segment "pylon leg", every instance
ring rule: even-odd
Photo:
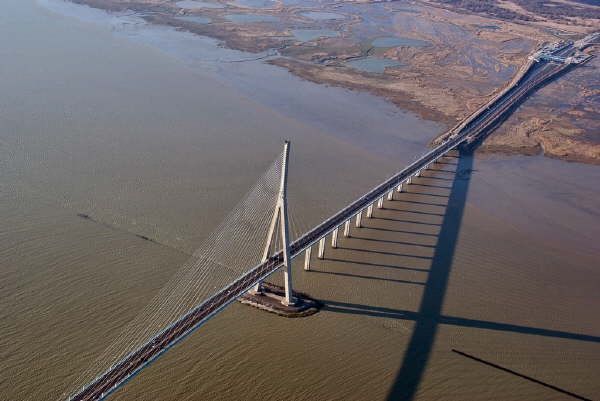
[[[283,301],[283,305],[294,305],[296,301],[293,296],[292,281],[291,257],[290,252],[289,230],[289,226],[287,210],[287,185],[288,169],[289,149],[290,145],[289,141],[285,141],[282,164],[282,170],[279,201],[280,205],[280,219],[281,237],[284,260],[284,271],[285,297]]]
[[[285,294],[285,299],[281,302],[285,305],[295,305],[296,301],[293,296],[292,281],[292,274],[290,264],[285,266],[284,274]]]

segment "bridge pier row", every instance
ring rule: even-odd
[[[387,200],[390,201],[394,200],[393,199],[393,196],[394,192],[392,189],[388,194],[387,196]]]
[[[350,220],[347,220],[344,224],[344,231],[343,233],[344,237],[349,238],[350,236]]]
[[[318,253],[318,258],[320,259],[324,259],[325,243],[325,237],[324,237],[319,240]]]
[[[355,224],[356,228],[361,228],[362,226],[362,211],[361,211],[356,215],[356,219]]]
[[[312,247],[308,247],[305,251],[305,257],[304,266],[304,270],[309,271],[310,269],[310,263],[311,259]]]
[[[339,228],[336,228],[332,233],[331,243],[331,247],[335,249],[338,245],[338,232]]]
[[[384,197],[382,197],[378,199],[377,206],[378,209],[382,209],[383,207],[383,203]]]
[[[373,212],[373,204],[370,204],[367,209],[366,216],[366,218],[372,218]]]

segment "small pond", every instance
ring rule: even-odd
[[[187,9],[206,8],[224,8],[224,6],[220,4],[201,1],[189,0],[184,0],[176,2],[176,5],[181,8]]]
[[[326,37],[335,37],[339,36],[339,32],[333,30],[321,29],[301,29],[297,30],[292,30],[291,32],[297,40],[300,40],[305,42],[314,40],[319,38]]]
[[[350,67],[361,70],[374,73],[383,73],[387,67],[392,67],[401,66],[401,64],[396,61],[388,59],[383,58],[367,57],[367,58],[348,61],[347,63]]]
[[[227,14],[223,17],[228,20],[234,22],[277,22],[280,20],[277,18],[269,15],[253,14]]]
[[[421,12],[422,11],[412,9],[400,8],[396,8],[398,9],[393,9],[394,12],[403,12],[416,14],[420,14]]]
[[[176,17],[176,19],[184,21],[194,22],[197,23],[206,24],[211,22],[211,19],[206,17],[198,16],[182,16],[180,17]]]
[[[429,43],[425,41],[415,39],[399,37],[393,36],[388,37],[381,37],[373,40],[371,44],[376,47],[397,47],[402,46],[423,47],[429,45]]]
[[[235,0],[235,3],[245,7],[258,8],[271,8],[277,5],[276,1],[270,0]]]
[[[318,20],[325,20],[340,19],[344,19],[345,17],[344,15],[336,13],[329,12],[307,11],[309,12],[304,12],[300,14],[303,16],[311,19]]]

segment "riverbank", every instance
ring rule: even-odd
[[[452,127],[497,94],[526,60],[529,53],[542,42],[558,40],[565,28],[564,22],[548,19],[534,23],[514,22],[465,10],[458,12],[439,7],[436,2],[326,4],[307,2],[301,4],[288,1],[257,3],[216,2],[202,3],[153,0],[132,2],[125,0],[72,0],[77,3],[112,11],[134,10],[150,23],[169,26],[220,40],[226,47],[248,52],[276,51],[280,56],[269,57],[268,63],[285,68],[295,75],[313,82],[369,92],[387,99],[402,109],[414,112],[422,118]],[[575,76],[566,75],[544,92],[544,105],[521,107],[518,117],[509,119],[500,129],[485,141],[479,151],[529,155],[541,153],[550,157],[600,165],[600,125],[597,113],[598,105],[599,66],[593,62]],[[587,20],[577,20],[569,25],[575,32],[570,37],[589,30]],[[555,86],[560,86],[559,96],[553,96]]]

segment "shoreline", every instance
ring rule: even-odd
[[[421,119],[443,124],[447,130],[435,140],[446,135],[458,124],[501,92],[507,81],[497,77],[491,83],[486,81],[492,69],[504,65],[507,69],[502,75],[512,80],[524,63],[530,50],[549,37],[543,36],[506,54],[495,54],[499,61],[493,61],[476,75],[468,76],[467,71],[458,66],[443,67],[433,53],[445,51],[439,44],[432,41],[432,50],[424,51],[407,46],[381,49],[369,48],[349,42],[347,30],[338,38],[319,38],[316,43],[299,43],[290,35],[290,28],[301,23],[300,7],[290,7],[290,15],[284,17],[282,3],[270,9],[232,7],[228,2],[225,8],[189,10],[180,9],[171,3],[158,2],[145,3],[116,0],[107,1],[93,0],[66,0],[77,4],[89,6],[111,12],[130,10],[146,15],[141,16],[148,24],[164,25],[222,41],[227,48],[254,53],[275,49],[282,57],[270,58],[266,63],[283,68],[293,75],[310,82],[366,92],[385,99],[400,109],[414,113]],[[590,139],[585,131],[595,132],[594,120],[598,113],[591,109],[586,119],[592,122],[592,129],[574,128],[572,119],[565,115],[555,117],[552,110],[534,110],[530,107],[520,106],[519,118],[530,130],[520,130],[512,116],[483,142],[478,152],[529,155],[541,153],[548,157],[600,166],[600,138]],[[485,43],[518,40],[540,28],[521,27],[513,23],[487,18],[492,22],[507,28],[508,33],[488,32],[475,32],[473,41],[483,38]],[[401,68],[386,69],[384,73],[372,73],[349,68],[346,64],[349,60],[371,56],[397,60],[402,64]],[[267,27],[260,23],[232,23],[222,19],[229,12],[244,14],[258,13],[283,19],[284,28]],[[481,20],[481,16],[465,15],[418,3],[417,9],[433,21],[446,24],[457,16],[466,20],[465,24]],[[182,16],[194,16],[198,10],[211,19],[211,23],[202,24],[176,19]],[[351,28],[357,23],[353,16],[349,20],[329,24],[337,30]],[[487,52],[494,55],[496,43]],[[546,124],[531,124],[541,118]],[[563,127],[555,128],[556,117]],[[516,71],[509,75],[509,67]],[[339,7],[334,7],[331,11],[338,11]],[[557,135],[562,141],[555,141]]]

